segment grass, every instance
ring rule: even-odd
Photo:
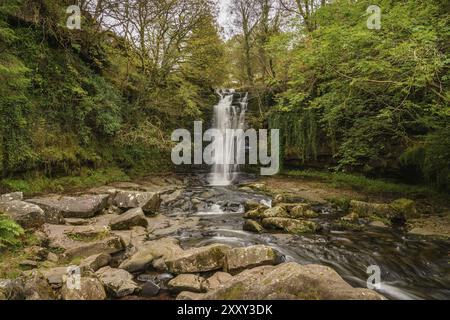
[[[89,188],[114,182],[123,181],[129,181],[130,177],[120,169],[116,167],[110,167],[112,168],[99,169],[95,170],[89,169],[85,169],[78,175],[51,178],[43,176],[38,176],[21,179],[14,178],[10,179],[4,179],[0,181],[0,188],[10,191],[22,191],[26,195],[30,195],[48,192],[62,192],[75,189]]]
[[[287,170],[282,172],[282,175],[292,176],[304,178],[317,179],[329,183],[331,187],[340,188],[349,188],[368,193],[389,194],[402,195],[414,197],[421,196],[436,196],[440,194],[429,187],[422,185],[412,185],[394,182],[378,179],[372,179],[359,175],[337,172],[329,172],[306,170]]]

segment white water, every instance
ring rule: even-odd
[[[231,184],[238,175],[238,170],[239,168],[236,159],[245,151],[235,147],[239,145],[239,143],[235,138],[231,139],[226,139],[226,133],[227,129],[244,129],[245,121],[245,114],[247,107],[247,94],[244,94],[239,98],[238,105],[233,104],[233,95],[234,91],[219,91],[218,93],[221,98],[218,104],[214,108],[213,128],[218,129],[223,138],[223,148],[216,148],[213,160],[213,164],[209,180],[210,185],[217,186],[226,186]]]

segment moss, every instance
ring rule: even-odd
[[[242,299],[242,293],[244,288],[242,284],[237,284],[227,289],[221,294],[220,298],[224,300],[238,300]]]

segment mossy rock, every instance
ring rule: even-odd
[[[416,218],[420,216],[415,206],[415,202],[412,200],[404,198],[400,198],[395,200],[390,203],[390,207],[391,207],[393,211],[402,216],[406,219],[412,218]]]

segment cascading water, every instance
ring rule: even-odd
[[[219,103],[214,106],[214,111],[213,128],[217,129],[223,138],[223,144],[218,148],[216,148],[213,158],[213,164],[210,175],[209,180],[210,185],[217,186],[225,186],[230,185],[237,176],[239,167],[236,160],[244,150],[238,147],[240,142],[235,138],[227,139],[227,130],[244,129],[245,123],[245,114],[247,107],[247,101],[248,93],[237,93],[232,90],[220,90],[218,93],[220,97]]]

